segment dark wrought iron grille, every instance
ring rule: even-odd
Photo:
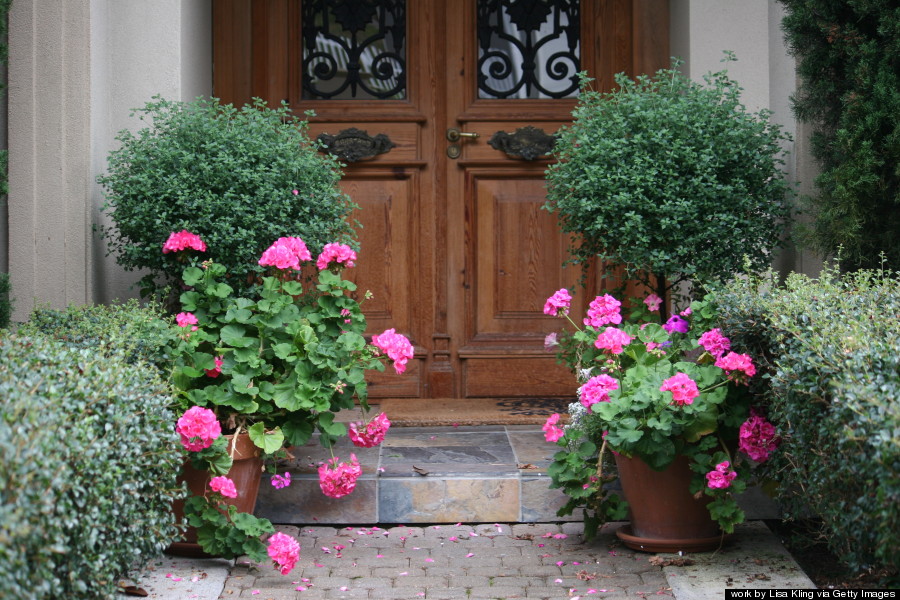
[[[303,70],[302,75],[303,95],[304,99],[402,99],[406,97],[406,0],[307,0],[302,3],[302,17]]]
[[[574,97],[578,95],[578,73],[580,69],[580,0],[478,0],[477,34],[479,47],[478,68],[479,98],[512,98],[525,99]]]

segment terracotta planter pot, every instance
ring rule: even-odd
[[[688,491],[692,474],[687,457],[680,456],[664,471],[654,471],[641,459],[616,456],[616,463],[624,495],[629,504],[631,515],[631,523],[619,529],[616,534],[629,548],[650,552],[704,551],[718,548],[723,540],[718,524],[710,517],[707,506],[711,499],[705,496],[698,500]]]
[[[260,484],[263,464],[259,449],[252,442],[248,434],[241,434],[235,439],[233,435],[226,436],[229,451],[233,457],[233,464],[227,475],[234,482],[238,495],[235,499],[226,498],[225,502],[236,507],[238,511],[250,513],[254,511]],[[191,496],[199,496],[209,489],[210,474],[206,471],[199,471],[191,466],[190,461],[185,461],[182,473],[178,480],[186,482]],[[165,553],[179,556],[208,557],[197,542],[197,536],[195,527],[187,527],[183,541],[172,543]],[[184,501],[174,501],[173,508],[177,523],[181,523],[184,516]]]

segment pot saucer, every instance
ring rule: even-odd
[[[617,537],[628,547],[634,550],[656,553],[699,552],[717,549],[732,536],[728,534],[720,535],[704,538],[670,539],[658,539],[635,536],[632,532],[630,524],[626,524],[616,530]]]

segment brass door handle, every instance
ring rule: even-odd
[[[479,137],[479,133],[469,132],[463,132],[458,128],[449,128],[446,133],[446,138],[451,142],[455,142],[459,141],[463,138],[475,139],[475,138]]]

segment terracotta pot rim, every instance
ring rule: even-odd
[[[642,537],[634,535],[630,524],[626,524],[616,529],[616,536],[628,547],[634,550],[657,553],[700,552],[713,550],[718,548],[728,541],[733,535],[722,533],[712,537],[675,539]]]

